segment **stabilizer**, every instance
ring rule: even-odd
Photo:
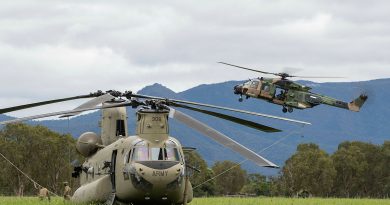
[[[368,96],[363,94],[362,93],[359,97],[352,101],[353,102],[348,103],[348,109],[352,111],[359,112],[361,108],[368,98]]]

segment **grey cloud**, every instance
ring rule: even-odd
[[[1,96],[13,98],[12,102],[2,98],[2,104],[66,96],[93,91],[97,89],[128,89],[137,90],[150,83],[159,82],[177,91],[181,91],[197,84],[249,78],[258,74],[228,68],[215,62],[224,61],[274,71],[281,71],[286,66],[304,68],[299,74],[314,75],[331,75],[348,76],[348,80],[365,80],[390,76],[390,61],[388,57],[390,50],[390,2],[386,1],[254,1],[250,0],[238,1],[88,1],[43,1],[9,1],[0,3],[0,68],[2,72],[0,86],[11,88],[0,91]],[[207,71],[210,75],[198,75]]]

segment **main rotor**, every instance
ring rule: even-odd
[[[301,76],[291,75],[285,72],[276,73],[272,72],[270,72],[259,70],[249,68],[240,66],[227,63],[223,62],[217,62],[219,63],[234,67],[236,67],[242,69],[247,70],[264,74],[274,75],[275,76],[279,76],[282,80],[286,80],[288,78],[344,78],[342,77],[333,77],[315,76]]]
[[[20,118],[7,121],[0,122],[0,124],[16,123],[19,122],[53,116],[68,117],[74,116],[86,111],[122,107],[129,107],[136,108],[141,107],[142,110],[149,110],[151,114],[161,112],[169,112],[167,117],[177,120],[221,144],[249,159],[261,166],[270,167],[276,167],[278,166],[230,138],[205,124],[180,111],[173,108],[174,107],[190,110],[212,116],[232,122],[264,132],[280,132],[281,130],[255,122],[219,112],[209,110],[203,108],[209,108],[238,113],[253,115],[268,118],[291,122],[303,125],[307,125],[311,123],[292,119],[259,113],[219,106],[188,101],[143,95],[138,94],[134,94],[130,91],[122,92],[111,90],[105,92],[99,91],[90,94],[39,102],[0,109],[0,114],[54,103],[84,98],[94,98],[72,110],[61,111]]]

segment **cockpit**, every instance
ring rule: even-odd
[[[251,85],[252,81],[248,81],[243,84],[244,86],[248,86],[249,87]]]
[[[260,82],[260,81],[255,79],[253,80],[248,81],[243,84],[244,86],[244,88],[251,88],[256,89],[258,86]]]
[[[163,147],[152,147],[145,141],[141,141],[136,144],[135,145],[131,152],[133,153],[128,157],[131,157],[131,161],[157,161],[161,160],[168,161],[182,161],[182,158],[178,149],[178,148],[177,144],[173,141],[171,140],[167,140]]]

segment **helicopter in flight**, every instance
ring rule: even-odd
[[[217,62],[219,63],[250,71],[278,76],[280,78],[266,78],[262,77],[249,80],[242,84],[236,85],[234,88],[234,94],[239,95],[239,101],[242,102],[243,100],[242,96],[244,95],[247,99],[251,97],[267,101],[274,104],[281,105],[283,113],[289,112],[289,113],[293,112],[293,109],[303,109],[312,108],[318,105],[323,104],[349,110],[358,112],[368,98],[368,95],[362,94],[357,98],[349,103],[327,96],[310,92],[312,88],[287,79],[290,78],[296,77],[303,78],[340,78],[338,77],[321,77],[299,76],[291,75],[285,72],[279,73],[266,72],[223,62]]]
[[[193,168],[187,164],[184,155],[186,150],[177,139],[169,135],[169,126],[168,119],[172,118],[179,121],[250,160],[260,166],[266,167],[277,168],[278,166],[232,139],[205,124],[174,108],[180,108],[198,112],[243,125],[264,132],[280,132],[281,130],[272,127],[204,108],[210,108],[264,117],[306,125],[310,123],[297,120],[224,107],[188,101],[135,94],[129,91],[124,93],[110,90],[105,92],[100,91],[84,95],[40,102],[0,109],[0,114],[65,101],[86,98],[94,98],[72,110],[62,111],[26,117],[0,122],[0,124],[16,123],[24,121],[53,116],[68,117],[74,116],[88,110],[102,110],[100,126],[101,126],[101,135],[91,132],[83,133],[78,139],[76,145],[77,151],[86,158],[83,164],[74,164],[74,171],[72,177],[79,178],[81,186],[74,193],[71,200],[76,203],[87,203],[96,202],[108,204],[186,204],[191,202],[193,195],[192,186],[188,179],[187,173]],[[126,107],[137,109],[136,116],[136,132],[134,136],[128,136],[127,118]]]

